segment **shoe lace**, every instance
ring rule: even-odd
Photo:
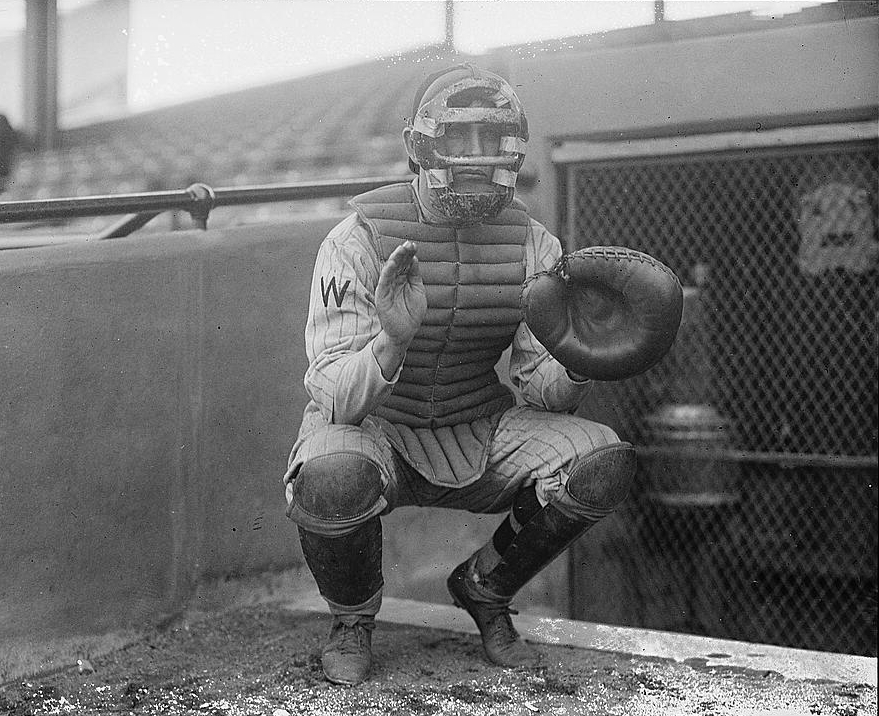
[[[511,615],[517,615],[519,612],[508,605],[510,604],[497,604],[499,605],[485,606],[483,608],[489,628],[494,636],[503,637],[505,642],[513,642],[518,640],[519,636],[511,620]]]
[[[344,654],[356,654],[360,652],[363,646],[366,641],[367,633],[375,629],[375,621],[362,619],[349,624],[345,621],[339,620],[334,624],[334,632],[338,632],[338,637],[335,639],[338,651]]]

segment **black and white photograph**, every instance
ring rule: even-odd
[[[879,4],[876,0],[0,0],[0,716],[877,716],[877,577],[879,542]]]

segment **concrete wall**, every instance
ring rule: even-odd
[[[769,20],[765,31],[692,38],[623,47],[598,47],[510,60],[509,74],[526,108],[532,133],[524,172],[536,174],[538,183],[526,199],[537,215],[551,227],[556,227],[556,182],[551,157],[553,144],[566,138],[618,138],[625,135],[664,136],[722,130],[759,130],[774,126],[876,116],[879,103],[879,19],[875,16],[773,29]]]
[[[301,336],[314,253],[331,220],[304,225],[281,225],[213,232],[189,232],[4,251],[0,265],[0,376],[0,540],[0,637],[50,625],[64,631],[116,627],[173,610],[188,596],[191,584],[199,578],[285,567],[300,559],[284,513],[280,479],[305,400],[301,382],[304,358]]]

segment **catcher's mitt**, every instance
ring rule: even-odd
[[[665,355],[674,341],[681,321],[683,298],[681,284],[670,268],[646,254],[626,248],[601,246],[582,249],[562,257],[552,269],[529,277],[523,286],[522,303],[525,321],[534,335],[560,363],[573,373],[596,380],[611,381],[629,378],[647,370]]]

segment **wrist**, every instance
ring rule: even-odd
[[[405,342],[391,336],[382,329],[372,343],[373,354],[381,370],[383,378],[389,382],[393,380],[404,360],[411,339]]]

